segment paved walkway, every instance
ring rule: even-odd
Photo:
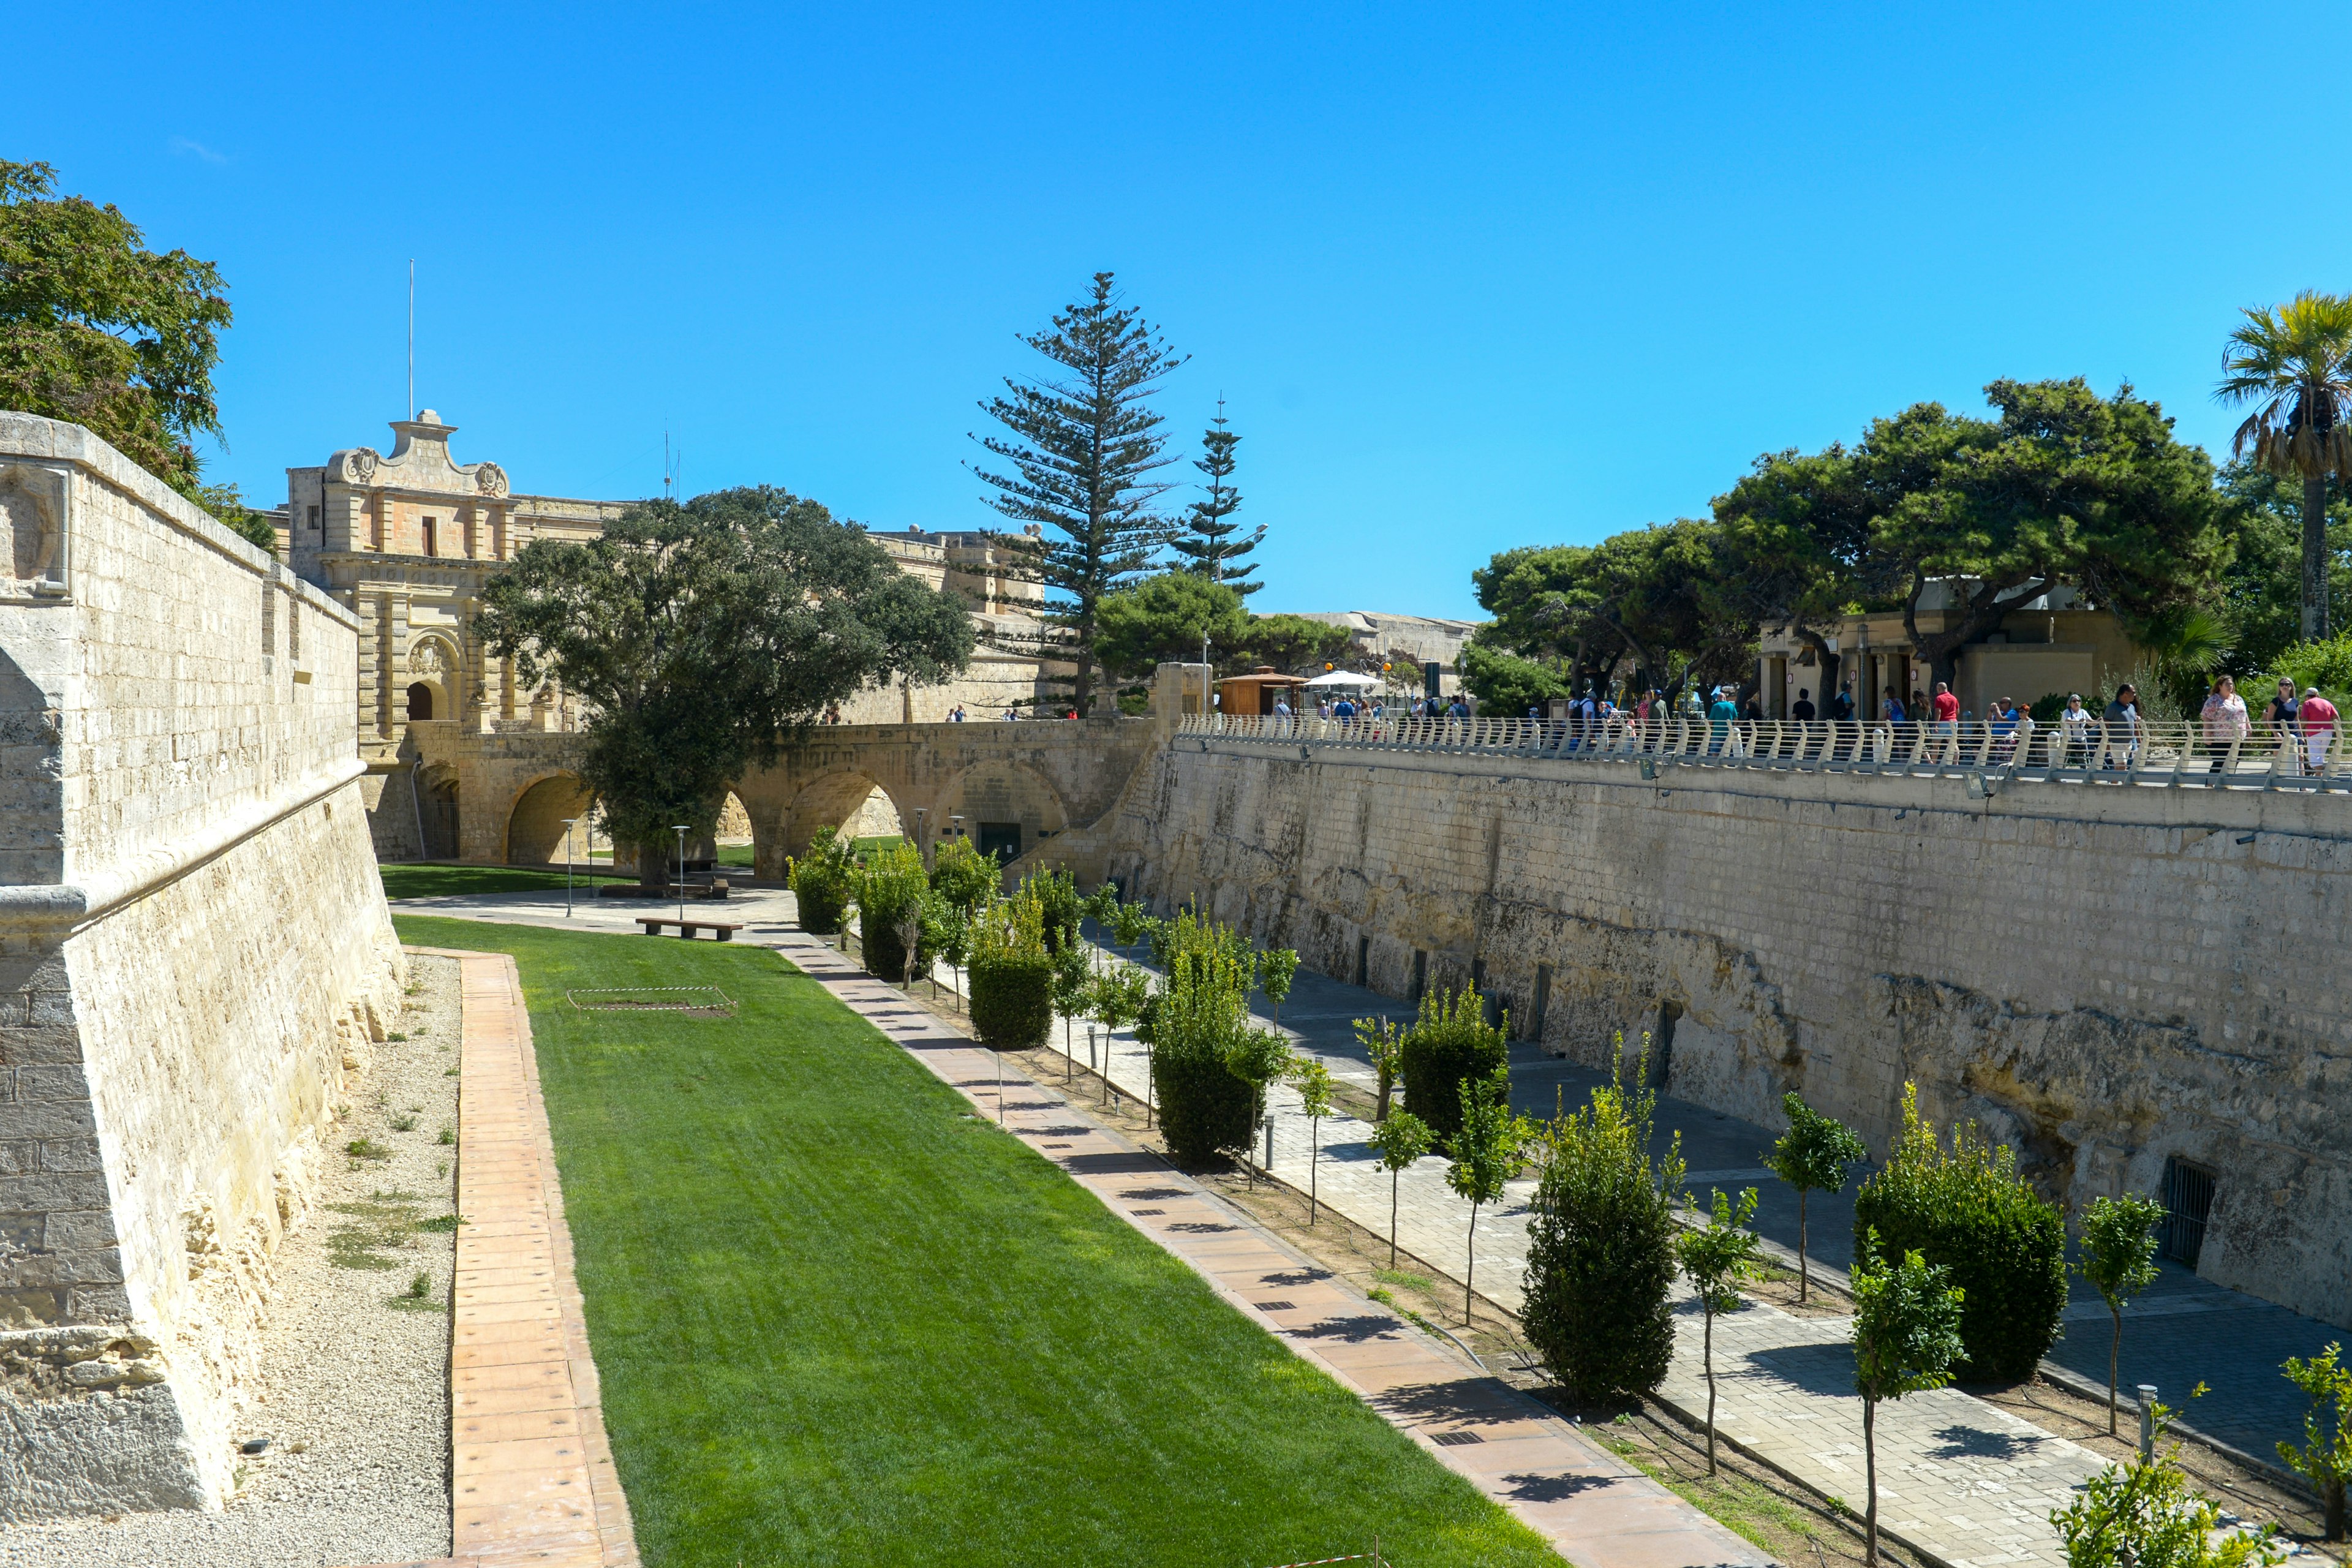
[[[415,948],[460,961],[463,1012],[458,1141],[458,1214],[452,1352],[452,1557],[433,1568],[530,1563],[538,1568],[636,1568],[640,1559],[603,1424],[598,1380],[589,1347],[525,1005],[514,961],[508,955]]]
[[[947,1082],[1100,1198],[1110,1210],[1203,1275],[1232,1305],[1365,1399],[1413,1440],[1548,1538],[1567,1559],[1586,1568],[1760,1568],[1769,1558],[1577,1432],[1548,1409],[1353,1290],[1230,1205],[1086,1114],[1054,1088],[1012,1073],[1001,1079],[994,1057],[814,938],[787,933],[772,943]]]

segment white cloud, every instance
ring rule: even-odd
[[[175,136],[171,139],[170,147],[174,153],[194,155],[208,163],[224,163],[228,161],[225,155],[191,139],[181,136]]]

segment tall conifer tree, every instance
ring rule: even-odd
[[[1150,477],[1174,459],[1163,454],[1162,417],[1146,401],[1167,374],[1183,363],[1138,311],[1119,302],[1111,272],[1096,273],[1087,298],[1054,316],[1050,329],[1021,339],[1067,374],[1060,378],[1006,378],[1006,392],[981,405],[1010,435],[977,437],[989,453],[1011,467],[1008,474],[973,466],[975,474],[998,493],[986,499],[998,511],[1039,531],[996,535],[1012,554],[1011,574],[1047,589],[1046,620],[1069,637],[1024,640],[998,636],[998,646],[1051,659],[1074,658],[1073,704],[1082,715],[1090,704],[1094,682],[1097,612],[1103,597],[1150,569],[1171,528],[1156,503],[1173,484]]]
[[[1244,580],[1257,570],[1255,563],[1239,567],[1233,563],[1254,550],[1267,531],[1264,525],[1236,539],[1241,525],[1229,520],[1243,500],[1231,481],[1235,467],[1234,448],[1241,437],[1228,430],[1221,397],[1218,413],[1202,437],[1203,455],[1193,466],[1208,476],[1207,499],[1192,502],[1185,520],[1185,531],[1171,540],[1171,547],[1185,559],[1185,569],[1226,585],[1244,595],[1255,593],[1264,584]]]

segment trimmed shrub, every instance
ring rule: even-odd
[[[919,929],[929,884],[919,851],[903,840],[878,847],[869,855],[858,881],[856,900],[866,972],[894,985],[906,983],[909,959],[901,926],[912,921],[918,929],[918,963],[929,956],[922,952]]]
[[[983,1042],[998,1049],[1025,1049],[1045,1043],[1052,1022],[1054,973],[1050,956],[1044,953],[995,952],[983,956],[975,953],[969,966],[970,1011],[975,1031]]]
[[[792,860],[788,871],[788,884],[795,894],[802,928],[811,934],[833,934],[840,931],[844,913],[851,900],[854,875],[848,845],[839,839],[835,829],[824,828],[814,837],[807,855]]]
[[[1228,1066],[1237,1049],[1249,1045],[1247,1002],[1252,973],[1246,943],[1223,928],[1197,924],[1188,913],[1171,924],[1168,940],[1169,969],[1163,986],[1147,1004],[1154,1093],[1170,1155],[1180,1166],[1199,1167],[1249,1146],[1254,1127],[1256,1089]]]
[[[1523,1314],[1526,1337],[1570,1392],[1583,1401],[1608,1401],[1653,1392],[1666,1375],[1675,1342],[1668,1289],[1675,1275],[1674,1203],[1685,1169],[1676,1135],[1663,1160],[1653,1163],[1648,1152],[1656,1096],[1654,1089],[1627,1088],[1621,1052],[1612,1083],[1594,1087],[1587,1107],[1553,1121],[1546,1130],[1538,1191],[1533,1199]],[[1646,1081],[1648,1048],[1645,1039],[1635,1083]]]
[[[971,1013],[976,1033],[983,1042],[997,1049],[1022,1049],[1042,1045],[1047,1037],[1053,1015],[1054,969],[1042,938],[1041,917],[1035,899],[1024,890],[1011,898],[993,901],[977,914],[972,921],[969,964]]]
[[[1897,1258],[1915,1249],[1964,1292],[1960,1326],[1965,1358],[1952,1369],[1958,1381],[2012,1381],[2028,1377],[2059,1334],[2067,1289],[2061,1212],[2015,1173],[2013,1151],[1993,1144],[1971,1121],[1954,1126],[1948,1148],[1918,1114],[1915,1086],[1905,1084],[1903,1129],[1886,1165],[1858,1190],[1855,1207],[1856,1244],[1874,1227],[1882,1255]]]
[[[982,855],[968,839],[950,839],[935,847],[929,879],[934,891],[957,909],[968,912],[979,910],[998,895],[1001,881],[1000,869],[993,857]]]
[[[1473,988],[1455,992],[1433,991],[1423,996],[1419,1016],[1403,1037],[1401,1068],[1407,1107],[1443,1140],[1459,1132],[1463,1119],[1460,1085],[1465,1081],[1484,1082],[1499,1072],[1507,1073],[1506,1030],[1485,1022],[1483,1000]]]

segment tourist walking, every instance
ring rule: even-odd
[[[2095,721],[2079,693],[2070,693],[2064,709],[2060,715],[2060,727],[2063,748],[2063,765],[2069,768],[2086,767],[2088,763],[2091,733]]]
[[[2212,754],[2209,772],[2221,773],[2229,761],[2231,751],[2250,735],[2252,723],[2243,700],[2235,691],[2233,678],[2225,674],[2217,679],[2200,712],[2203,741]]]
[[[2102,770],[2115,767],[2126,771],[2134,764],[2140,739],[2140,716],[2137,709],[2136,689],[2128,682],[2119,688],[2115,698],[2106,704],[2103,716]]]
[[[2297,773],[2301,769],[2301,753],[2299,739],[2299,705],[2294,680],[2282,677],[2276,683],[2275,692],[2264,712],[2264,721],[2272,727],[2278,747],[2278,763]]]
[[[2316,687],[2306,687],[2298,712],[2298,727],[2305,759],[2305,770],[2310,775],[2318,776],[2325,774],[2328,752],[2339,723],[2338,712],[2335,706],[2323,697]]]
[[[1731,726],[1738,718],[1739,710],[1730,689],[1719,686],[1714,689],[1706,714],[1709,723],[1708,755],[1723,754],[1731,732]]]
[[[1843,682],[1831,700],[1830,717],[1834,726],[1832,753],[1832,762],[1847,757],[1853,750],[1858,738],[1858,728],[1854,722],[1858,710],[1851,679]]]

